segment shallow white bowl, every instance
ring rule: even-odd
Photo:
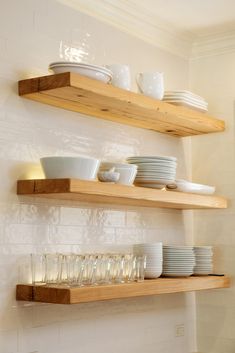
[[[44,157],[40,159],[40,161],[46,178],[50,179],[59,178],[74,178],[86,180],[94,180],[97,174],[100,162],[98,159],[87,157]]]
[[[94,79],[107,83],[109,83],[110,82],[112,78],[112,74],[107,72],[102,69],[95,68],[93,67],[83,66],[68,64],[59,64],[48,67],[56,74],[67,72],[73,72]]]

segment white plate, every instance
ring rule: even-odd
[[[176,161],[177,159],[176,157],[170,156],[129,156],[131,157],[127,157],[127,160],[131,159],[144,160],[163,160]]]
[[[166,186],[170,189],[174,189],[176,191],[186,192],[190,193],[205,194],[212,194],[215,192],[215,188],[216,187],[207,185],[194,183],[184,180],[176,180],[174,184],[173,182],[173,185]]]
[[[189,108],[193,108],[195,110],[202,112],[207,112],[207,109],[201,108],[200,106],[190,103],[188,103],[182,100],[183,101],[177,100],[170,100],[172,101],[167,101],[167,103],[180,106],[184,106]]]
[[[165,96],[163,99],[163,101],[169,102],[176,101],[180,102],[184,102],[188,104],[192,104],[199,107],[203,109],[207,109],[208,108],[208,104],[198,100],[191,98],[183,96]]]
[[[165,91],[164,94],[167,95],[182,94],[193,97],[196,99],[202,100],[202,101],[206,102],[204,98],[190,91],[186,90],[175,90],[173,91]]]

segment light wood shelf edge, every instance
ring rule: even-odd
[[[60,74],[51,75],[24,80],[19,81],[19,95],[23,97],[60,108],[77,112],[90,116],[137,127],[156,131],[179,137],[196,135],[214,132],[220,132],[224,130],[224,121],[212,117],[207,114],[196,111],[185,107],[177,106],[132,92],[121,89],[90,78],[73,73],[68,72]]]
[[[187,209],[218,209],[227,207],[227,202],[225,198],[218,196],[193,194],[162,190],[152,189],[134,186],[128,186],[116,184],[103,183],[96,181],[87,181],[76,179],[38,179],[33,180],[19,180],[17,183],[17,195],[24,195],[42,197],[56,199],[76,201],[111,204],[126,205],[142,207],[157,207],[164,208]]]
[[[20,300],[42,302],[60,304],[72,304],[108,300],[144,296],[175,293],[223,288],[228,288],[230,285],[230,278],[226,276],[206,276],[196,277],[192,276],[187,278],[161,278],[154,280],[146,280],[143,282],[136,283],[107,285],[90,287],[73,287],[75,288],[48,286],[38,286],[18,284],[16,290],[16,299]]]

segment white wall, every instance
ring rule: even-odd
[[[229,198],[229,208],[225,210],[198,211],[194,213],[194,238],[196,244],[210,244],[215,246],[215,272],[228,274],[233,278],[235,274],[235,240],[234,236],[235,222],[235,190],[234,186],[235,174],[234,98],[235,94],[235,53],[214,56],[198,59],[191,62],[191,88],[206,98],[209,103],[209,110],[211,114],[225,120],[226,124],[226,132],[192,138],[193,156],[193,180],[211,185],[216,185],[217,193]],[[234,300],[235,290],[234,285],[229,289],[196,293],[198,351],[205,353],[235,353],[235,305]]]
[[[131,244],[144,241],[161,241],[177,244],[191,241],[191,231],[190,214],[169,210],[104,206],[67,202],[49,201],[16,196],[16,180],[22,177],[32,164],[38,164],[40,156],[53,155],[88,155],[100,158],[121,160],[132,154],[159,154],[176,156],[179,161],[178,177],[185,177],[189,172],[190,142],[143,130],[83,116],[19,98],[17,94],[17,80],[47,73],[48,63],[60,59],[61,49],[78,48],[82,34],[91,33],[89,53],[95,63],[130,63],[133,76],[133,89],[135,89],[134,76],[138,71],[154,69],[165,71],[166,89],[188,88],[188,61],[173,56],[51,0],[0,0],[0,167],[1,172],[0,201],[0,353],[74,353],[135,352],[188,353],[194,351],[194,296],[181,294],[70,306],[24,303],[15,301],[15,284],[28,276],[22,265],[25,255],[35,251],[77,251],[87,249],[104,249],[109,245]],[[175,326],[179,324],[185,324],[185,336],[175,338]]]

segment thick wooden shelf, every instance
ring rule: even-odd
[[[35,78],[19,81],[19,95],[40,102],[87,115],[137,127],[153,130],[175,136],[181,137],[223,131],[225,122],[188,108],[176,106],[143,95],[128,91],[73,73],[67,73],[59,74]]]
[[[229,287],[230,283],[229,278],[225,276],[221,277],[213,276],[204,276],[202,277],[174,278],[161,278],[154,280],[145,280],[144,282],[96,286],[92,287],[71,287],[41,286],[25,285],[21,284],[17,285],[16,295],[16,299],[20,300],[40,302],[62,304],[72,304],[98,301],[116,299],[163,294],[185,292]]]
[[[227,208],[227,201],[222,197],[215,196],[184,193],[172,191],[161,190],[139,187],[105,183],[94,181],[85,181],[77,179],[40,179],[38,180],[19,180],[17,184],[17,194],[20,195],[36,196],[56,199],[75,200],[86,202],[105,203],[111,204],[128,205],[144,207],[155,207],[179,209],[186,209]]]

